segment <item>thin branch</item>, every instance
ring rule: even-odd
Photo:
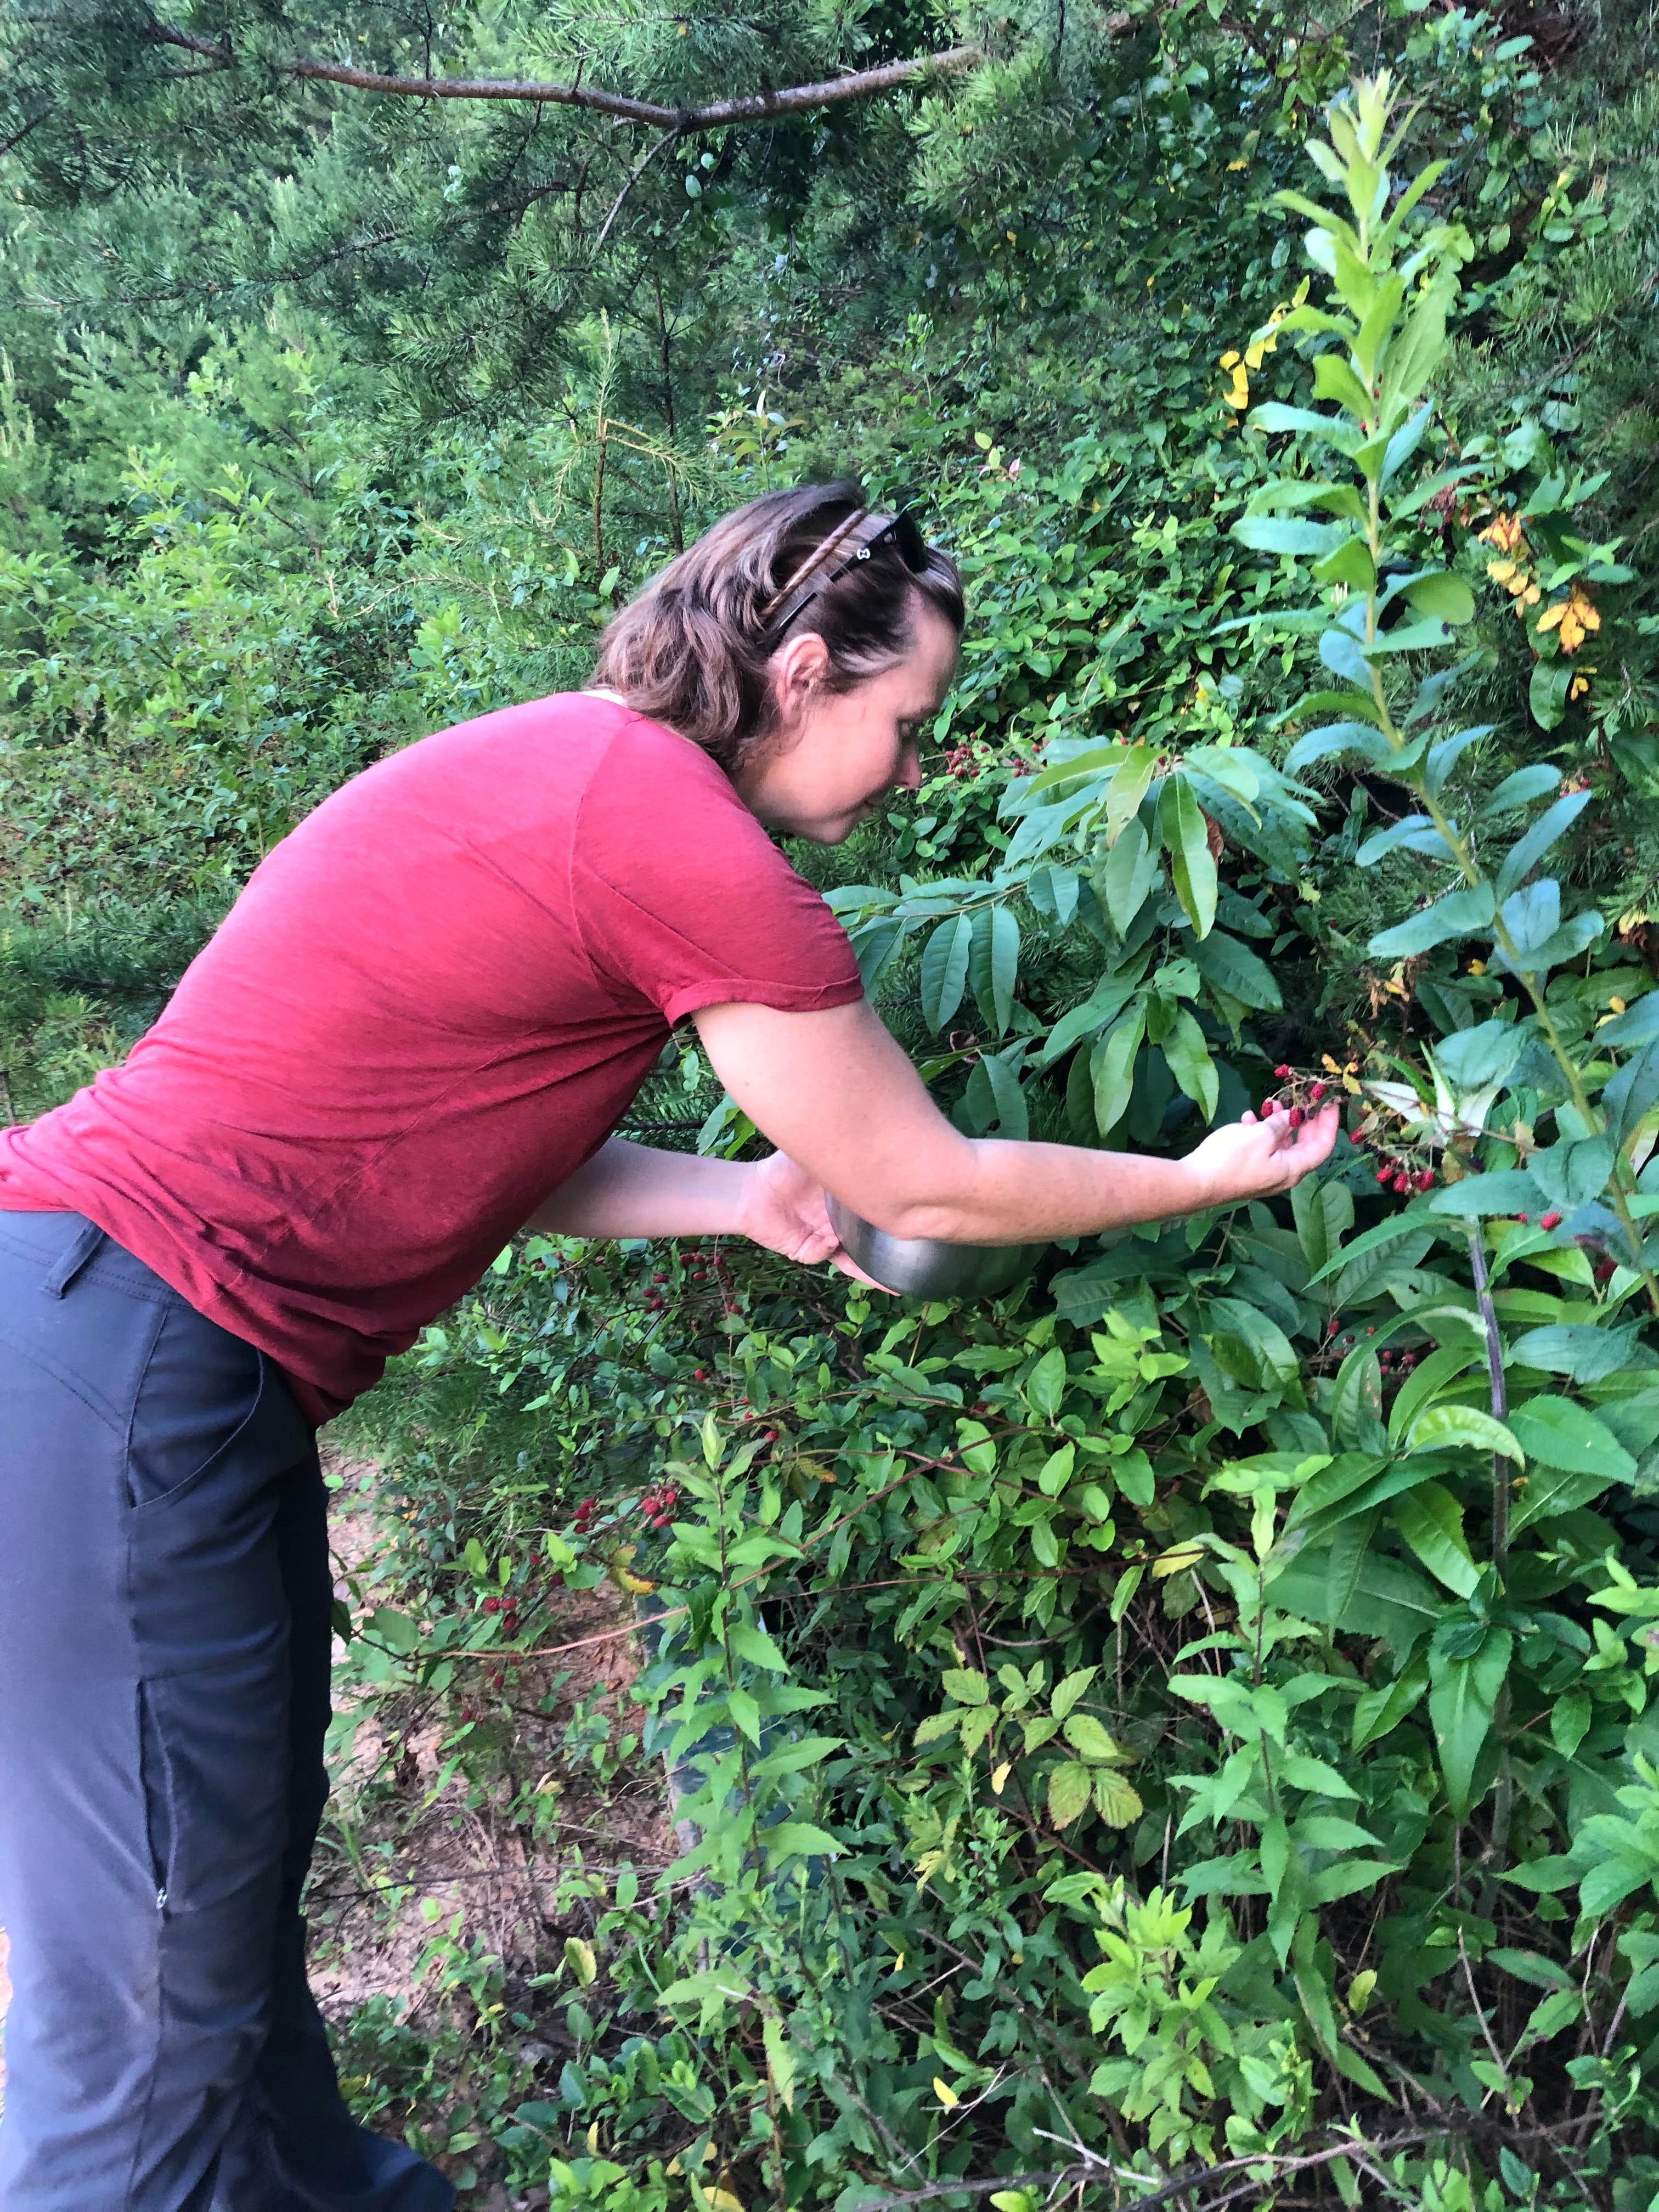
[[[770,119],[781,115],[872,97],[936,71],[952,73],[976,68],[987,58],[981,48],[968,46],[907,58],[824,81],[778,90],[767,90],[684,110],[585,86],[579,80],[566,84],[527,80],[445,78],[382,73],[305,55],[263,64],[276,74],[400,97],[496,100],[581,106],[629,121],[649,124],[674,135],[685,135]],[[199,55],[218,70],[233,67],[236,59],[228,42],[210,40],[155,21],[146,34],[154,41]]]
[[[658,153],[672,143],[681,135],[678,126],[663,131],[662,135],[650,143],[632,168],[612,204],[595,240],[592,252],[596,258],[624,204],[647,166]]]

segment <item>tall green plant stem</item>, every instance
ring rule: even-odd
[[[1504,921],[1494,890],[1492,927],[1495,943],[1528,995],[1548,1048],[1565,1079],[1575,1107],[1588,1129],[1601,1128],[1601,1118],[1591,1102],[1574,1060],[1561,1040],[1535,972],[1523,967],[1520,952]],[[1492,889],[1460,830],[1432,795],[1416,785],[1413,792],[1455,860],[1465,883],[1472,889]],[[1642,1243],[1621,1179],[1621,1154],[1613,1162],[1610,1194],[1654,1312],[1659,1316],[1659,1279],[1641,1256]],[[1370,665],[1371,688],[1382,735],[1393,752],[1402,753],[1406,744],[1389,707],[1379,670]],[[1370,550],[1375,568],[1381,565],[1380,489],[1372,484],[1368,523]],[[1377,633],[1377,599],[1374,589],[1367,595],[1366,642],[1375,644]]]

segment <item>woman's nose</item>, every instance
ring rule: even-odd
[[[918,749],[907,746],[902,757],[899,781],[900,787],[913,791],[919,789],[922,778]]]

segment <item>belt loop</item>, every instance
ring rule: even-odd
[[[98,1224],[88,1220],[83,1225],[67,1250],[54,1265],[47,1275],[43,1286],[47,1295],[61,1299],[93,1255],[106,1233]]]

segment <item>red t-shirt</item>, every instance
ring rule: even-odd
[[[82,1212],[210,1317],[274,1357],[313,1421],[338,1412],[471,1284],[544,1199],[604,1143],[654,1063],[673,1022],[702,1006],[739,1000],[805,1012],[856,1001],[862,988],[848,939],[819,895],[795,873],[708,755],[664,726],[606,701],[570,693],[489,714],[417,742],[344,784],[266,856],[158,1020],[125,1060],[33,1125],[0,1131],[0,1208]]]

